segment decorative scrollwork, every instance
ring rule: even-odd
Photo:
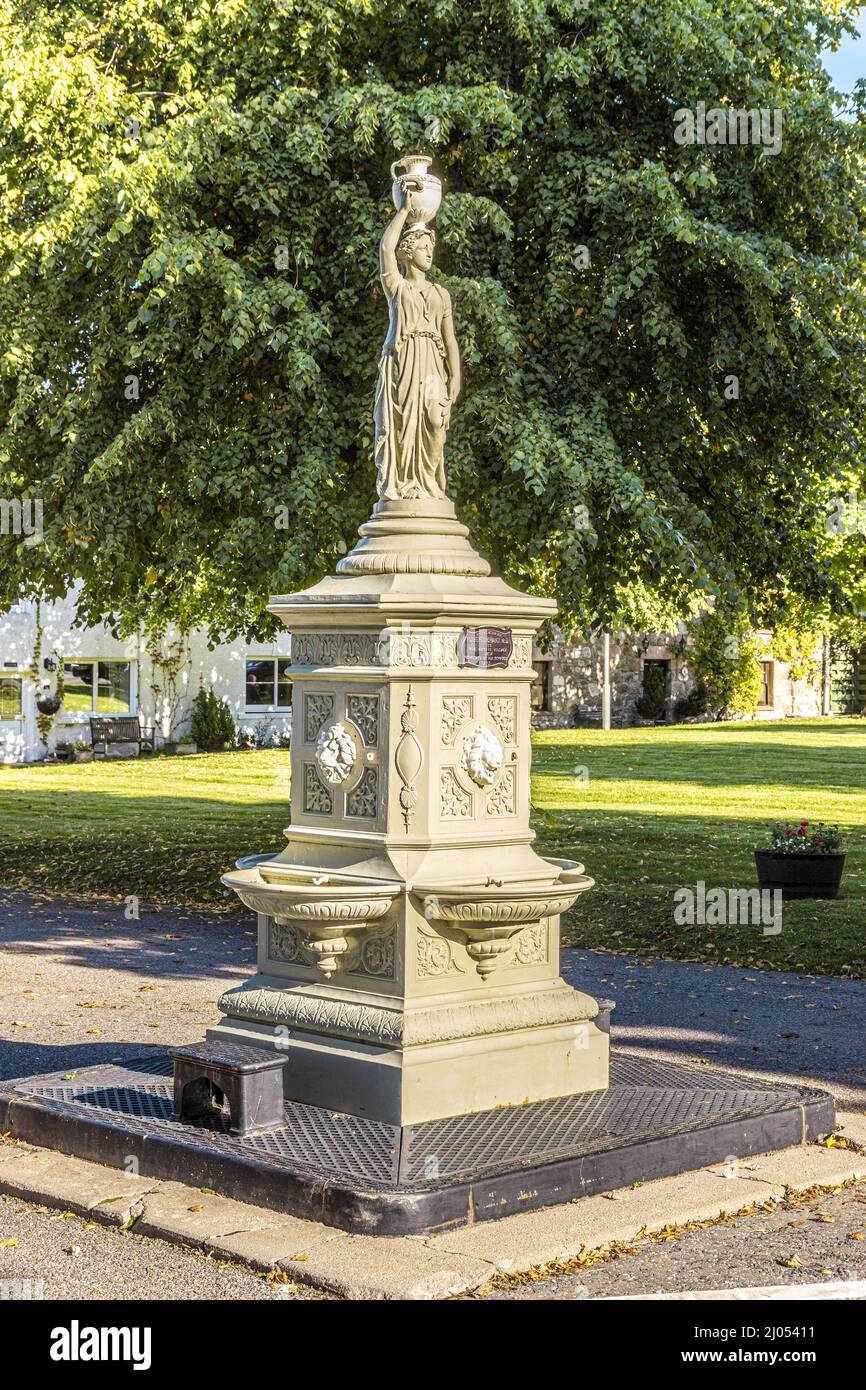
[[[312,762],[304,766],[304,789],[303,808],[305,813],[319,815],[331,815],[333,811],[333,799],[331,793],[322,783],[318,775],[316,767]]]
[[[377,814],[378,786],[378,770],[373,767],[367,767],[364,772],[357,786],[346,797],[346,813],[347,817],[374,818]]]
[[[314,633],[295,634],[292,639],[291,658],[294,665],[329,666],[371,666],[377,664],[378,635],[374,633]]]
[[[500,730],[505,743],[511,745],[515,743],[516,716],[516,699],[512,696],[502,696],[500,697],[490,697],[487,702],[488,711]]]
[[[444,746],[449,746],[452,742],[458,729],[472,717],[473,709],[472,696],[447,696],[442,699],[441,741]]]
[[[461,786],[451,768],[446,768],[441,771],[440,778],[440,813],[443,818],[460,818],[472,816],[472,795]]]
[[[498,783],[491,791],[486,804],[486,812],[488,816],[511,815],[516,814],[515,782],[515,775],[513,767],[506,767],[503,771]]]
[[[359,695],[351,694],[347,696],[346,709],[348,717],[353,721],[360,731],[366,748],[374,748],[378,746],[379,722],[379,695]]]
[[[310,744],[315,742],[322,727],[328,719],[332,717],[334,710],[334,698],[332,694],[306,694],[304,698],[304,739],[306,743]]]

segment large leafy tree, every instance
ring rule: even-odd
[[[838,120],[819,50],[837,39],[857,0],[391,0],[0,0],[0,454],[4,495],[44,498],[43,543],[5,542],[0,561],[0,602],[27,586],[50,596],[83,579],[82,617],[210,625],[215,635],[263,629],[267,594],[314,580],[347,548],[373,497],[371,401],[386,312],[377,281],[376,244],[389,209],[389,161],[411,148],[435,154],[448,194],[439,219],[438,267],[451,289],[466,368],[465,400],[454,416],[447,457],[453,494],[478,543],[510,578],[553,592],[576,622],[651,617],[717,593],[767,611],[792,591],[841,602],[844,588],[824,546],[829,495],[863,472],[857,449],[863,403],[866,313],[859,283],[866,246],[860,110]],[[781,110],[782,150],[677,144],[675,111],[698,105]]]

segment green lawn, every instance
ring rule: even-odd
[[[866,720],[836,719],[824,721],[710,725],[613,731],[567,730],[536,735],[534,799],[541,852],[580,857],[598,883],[565,921],[566,938],[574,944],[671,956],[866,976]],[[288,817],[288,753],[275,751],[0,769],[0,885],[31,890],[141,897],[150,901],[229,905],[218,877],[242,853],[281,848]],[[803,818],[838,821],[848,833],[848,863],[839,901],[786,903],[782,935],[764,937],[758,927],[682,927],[673,922],[674,890],[703,880],[709,887],[748,888],[756,884],[752,849],[770,820]]]
[[[866,976],[866,725],[862,718],[695,725],[614,731],[574,730],[540,733],[536,738],[534,800],[538,813],[539,849],[550,854],[578,853],[597,882],[596,890],[582,898],[566,923],[566,938],[571,944],[788,969]],[[784,904],[782,934],[765,937],[756,926],[679,926],[673,921],[674,890],[704,881],[708,887],[749,888],[757,885],[753,851],[770,821],[803,819],[838,822],[846,836],[848,855],[840,899],[833,901],[797,901]],[[579,781],[574,769],[586,768],[589,780]]]

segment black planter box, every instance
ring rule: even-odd
[[[784,899],[807,898],[835,899],[838,895],[846,856],[845,852],[778,854],[768,851],[755,850],[755,857],[760,889],[782,890]]]

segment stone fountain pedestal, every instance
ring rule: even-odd
[[[607,1007],[559,978],[559,917],[592,883],[578,863],[538,857],[529,824],[531,650],[533,634],[554,607],[493,580],[445,503],[380,504],[339,574],[309,590],[271,603],[293,632],[292,822],[285,851],[274,857],[254,856],[224,879],[259,916],[258,972],[221,998],[223,1016],[206,1043],[133,1060],[0,1083],[0,1129],[18,1139],[150,1175],[214,1189],[227,1196],[357,1233],[394,1236],[447,1230],[812,1140],[834,1128],[831,1095],[615,1050],[609,1072]]]
[[[592,883],[578,863],[538,857],[529,824],[531,650],[533,634],[554,607],[490,577],[447,503],[380,504],[339,573],[308,591],[271,602],[293,633],[292,821],[285,851],[274,857],[254,856],[223,879],[259,916],[258,972],[221,998],[222,1018],[204,1044],[112,1064],[0,1083],[0,1130],[20,1140],[154,1176],[213,1189],[229,1197],[358,1233],[395,1236],[447,1230],[813,1140],[836,1122],[830,1094],[615,1050],[609,1072],[608,1009],[559,977],[559,917]]]
[[[380,502],[336,574],[306,591],[272,599],[270,607],[292,632],[293,703],[291,822],[286,849],[276,857],[240,867],[222,880],[259,916],[258,973],[219,1000],[224,1017],[207,1038],[286,1050],[285,1097],[399,1126],[605,1088],[609,1078],[609,1036],[597,1002],[559,978],[559,918],[592,883],[579,863],[539,857],[530,825],[530,702],[532,637],[555,612],[553,601],[524,595],[490,574],[447,500]]]

